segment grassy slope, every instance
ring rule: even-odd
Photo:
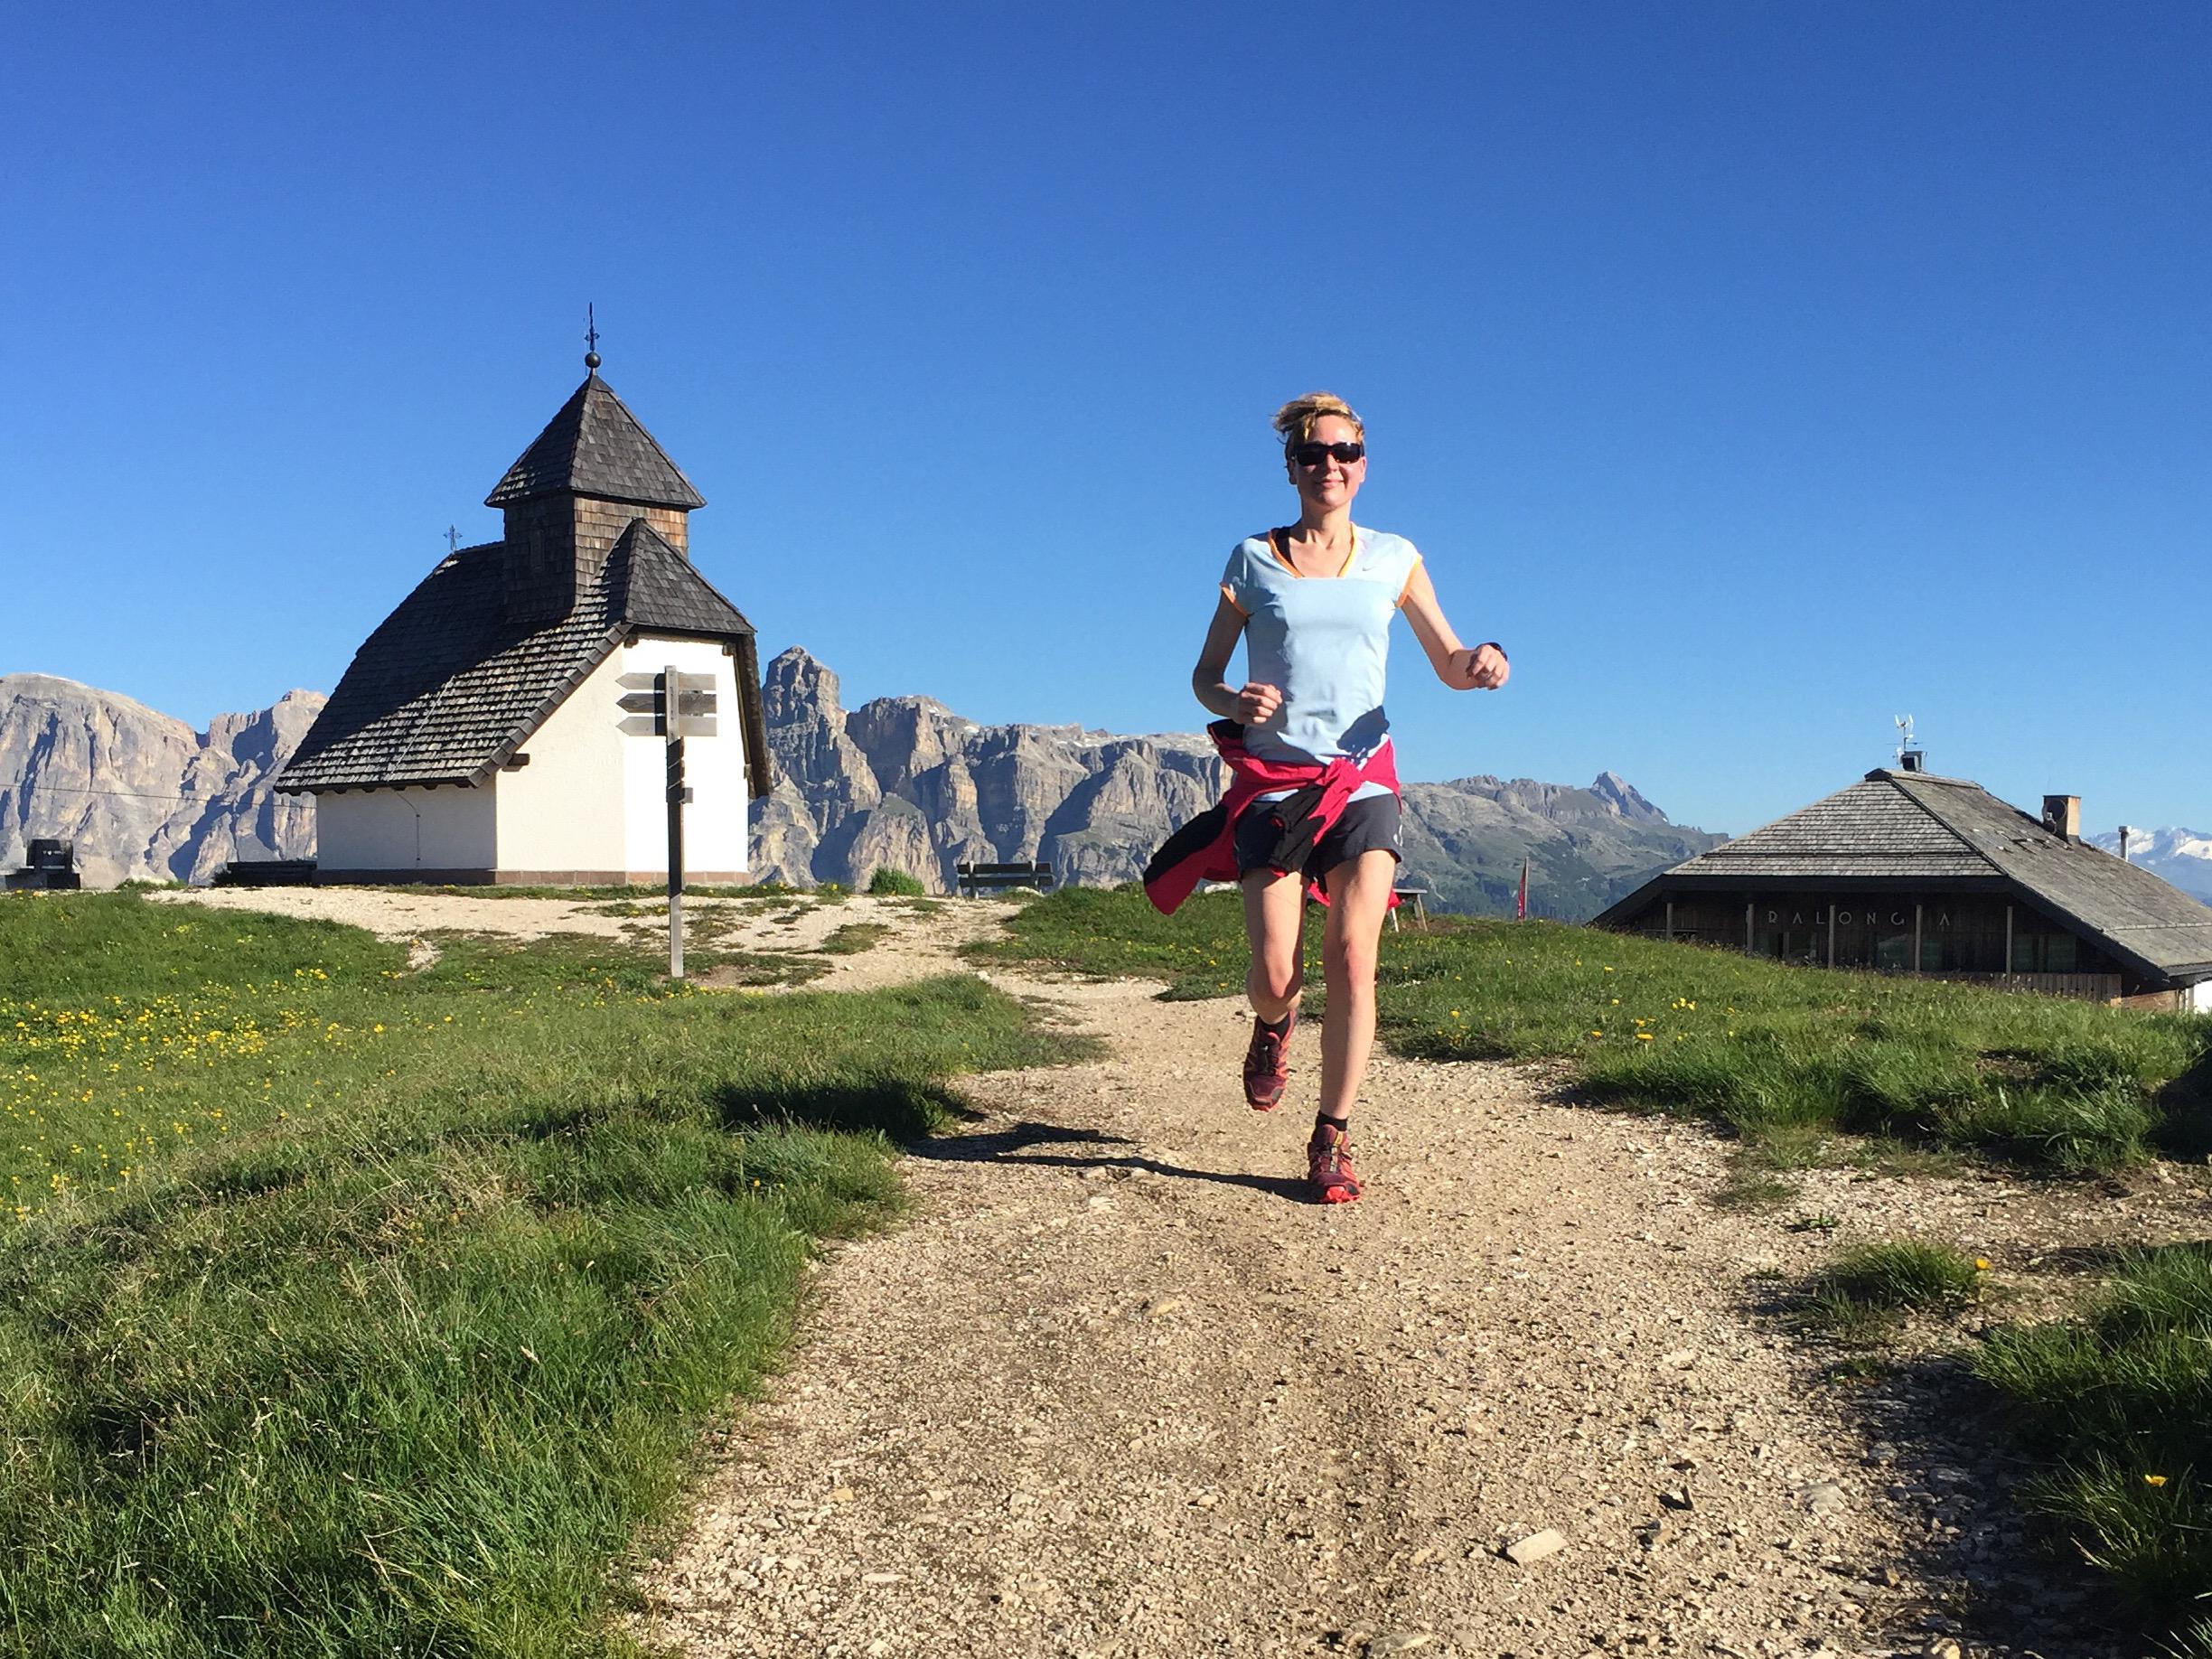
[[[0,1242],[0,1649],[80,1654],[594,1654],[622,1646],[607,1627],[612,1562],[674,1494],[698,1421],[773,1365],[786,1340],[799,1272],[815,1242],[879,1223],[896,1204],[885,1137],[923,1133],[957,1107],[946,1081],[967,1069],[1037,1063],[1065,1053],[1012,1000],[961,978],[865,996],[668,994],[643,951],[558,940],[519,950],[456,938],[435,970],[407,976],[400,953],[350,929],[150,904],[127,895],[0,903],[0,1167],[16,1198]]]
[[[1568,1057],[1592,1092],[1626,1104],[1715,1117],[1752,1139],[1819,1128],[1901,1136],[1998,1154],[2048,1171],[2102,1167],[2142,1156],[2196,1069],[2212,1056],[2212,1023],[2190,1017],[2123,1014],[2090,1005],[1918,980],[1790,968],[1720,951],[1543,923],[1457,921],[1384,935],[1377,987],[1382,1036],[1399,1053],[1429,1059]],[[1239,993],[1246,956],[1236,895],[1208,894],[1162,918],[1132,889],[1062,891],[1010,918],[1008,938],[978,952],[1081,971],[1161,977],[1176,998]],[[1317,986],[1317,923],[1308,926],[1308,998]]]

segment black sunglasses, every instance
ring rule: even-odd
[[[1319,468],[1326,458],[1332,456],[1342,465],[1350,466],[1364,459],[1365,452],[1363,442],[1341,442],[1331,444],[1309,442],[1295,445],[1290,452],[1290,457],[1299,467],[1310,470]]]

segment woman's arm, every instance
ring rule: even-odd
[[[1496,689],[1504,685],[1510,675],[1510,665],[1503,650],[1493,642],[1471,649],[1464,646],[1441,610],[1425,564],[1416,565],[1401,604],[1409,622],[1440,681],[1456,689]]]
[[[1239,690],[1226,685],[1224,676],[1247,619],[1224,594],[1219,601],[1192,678],[1193,689],[1201,704],[1214,715],[1253,726],[1265,721],[1282,705],[1279,688],[1250,682]]]

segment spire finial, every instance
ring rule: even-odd
[[[587,329],[586,333],[587,351],[584,361],[588,370],[595,371],[600,366],[602,360],[596,350],[597,333],[595,326],[595,307],[587,302]]]
[[[457,526],[450,526],[446,533],[449,544],[449,555],[457,552],[458,534]]]

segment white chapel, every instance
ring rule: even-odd
[[[586,379],[486,498],[505,515],[501,540],[454,550],[365,641],[276,787],[315,798],[318,882],[585,885],[660,882],[668,873],[664,743],[623,731],[623,680],[669,669],[712,680],[719,716],[717,736],[687,740],[686,879],[708,884],[745,878],[748,804],[771,781],[754,627],[689,562],[689,516],[705,500],[599,375],[595,351]]]

